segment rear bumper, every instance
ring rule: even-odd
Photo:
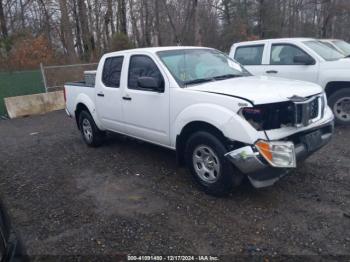
[[[272,167],[260,154],[254,145],[249,145],[230,152],[226,154],[228,158],[242,173],[246,174],[254,187],[259,188],[267,187],[272,185],[288,173],[291,169]],[[319,127],[299,133],[285,139],[285,141],[291,141],[294,143],[295,151],[295,155],[298,162],[304,161],[309,156],[327,144],[331,140],[334,130],[334,124],[333,120]],[[311,151],[308,145],[306,135],[315,131],[321,132],[321,138],[316,145],[314,144]]]

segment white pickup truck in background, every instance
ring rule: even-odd
[[[321,85],[324,89],[327,95],[329,104],[332,109],[338,124],[350,125],[350,58],[319,40],[308,38],[287,38],[285,39],[274,39],[253,41],[237,43],[233,44],[230,52],[230,56],[243,65],[250,72],[254,75],[260,75],[273,76],[313,82]]]
[[[312,83],[265,77],[252,76],[241,65],[216,49],[192,47],[162,47],[128,50],[106,54],[100,60],[96,74],[95,83],[66,83],[65,88],[66,110],[68,115],[74,118],[85,142],[90,146],[97,146],[101,144],[106,131],[115,132],[156,144],[176,151],[179,163],[187,165],[195,180],[202,189],[211,194],[220,195],[230,192],[232,188],[239,185],[245,175],[255,187],[265,187],[273,184],[288,171],[296,167],[297,161],[302,161],[327,143],[331,139],[333,131],[333,115],[327,104],[327,98],[320,86]]]
[[[350,56],[350,44],[347,42],[343,40],[337,39],[320,39],[321,42],[341,53],[345,56]]]

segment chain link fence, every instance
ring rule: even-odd
[[[0,119],[5,119],[7,114],[6,109],[4,102],[4,98],[17,96],[34,94],[41,93],[45,92],[44,83],[43,85],[42,76],[40,70],[27,70],[25,71],[1,71],[0,74]]]
[[[98,63],[90,63],[88,64],[74,64],[68,65],[46,66],[40,63],[40,67],[45,90],[47,92],[62,90],[65,83],[67,82],[80,81],[84,79],[84,71],[95,70],[97,69]]]
[[[9,72],[5,71],[0,71],[0,120],[8,117],[7,114],[4,102],[4,98],[9,97],[27,95],[62,90],[65,82],[79,81],[84,79],[84,71],[96,70],[98,63],[90,63],[88,64],[74,64],[66,65],[46,66],[40,63],[40,70],[14,71]]]

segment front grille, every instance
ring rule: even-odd
[[[314,119],[314,118],[318,117],[319,111],[319,99],[321,98],[318,98],[314,100],[309,103],[310,110],[309,113],[309,117],[310,119]]]
[[[245,108],[241,111],[244,118],[258,130],[267,130],[278,129],[282,127],[288,127],[297,126],[295,127],[307,126],[312,123],[317,121],[322,118],[325,106],[325,101],[323,95],[317,95],[305,99],[299,97],[297,102],[292,99],[289,101],[262,105],[258,105],[253,108]]]
[[[322,95],[317,95],[319,96],[315,96],[307,98],[307,100],[303,101],[294,102],[295,106],[295,125],[298,126],[306,126],[320,119],[322,116],[323,111],[325,106],[324,99]],[[321,111],[320,109],[321,106]]]

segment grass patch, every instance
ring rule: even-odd
[[[8,97],[26,95],[46,92],[43,84],[40,70],[36,70],[34,71],[28,71],[6,72],[0,72],[0,115],[5,115],[7,114],[4,102],[4,98]]]

